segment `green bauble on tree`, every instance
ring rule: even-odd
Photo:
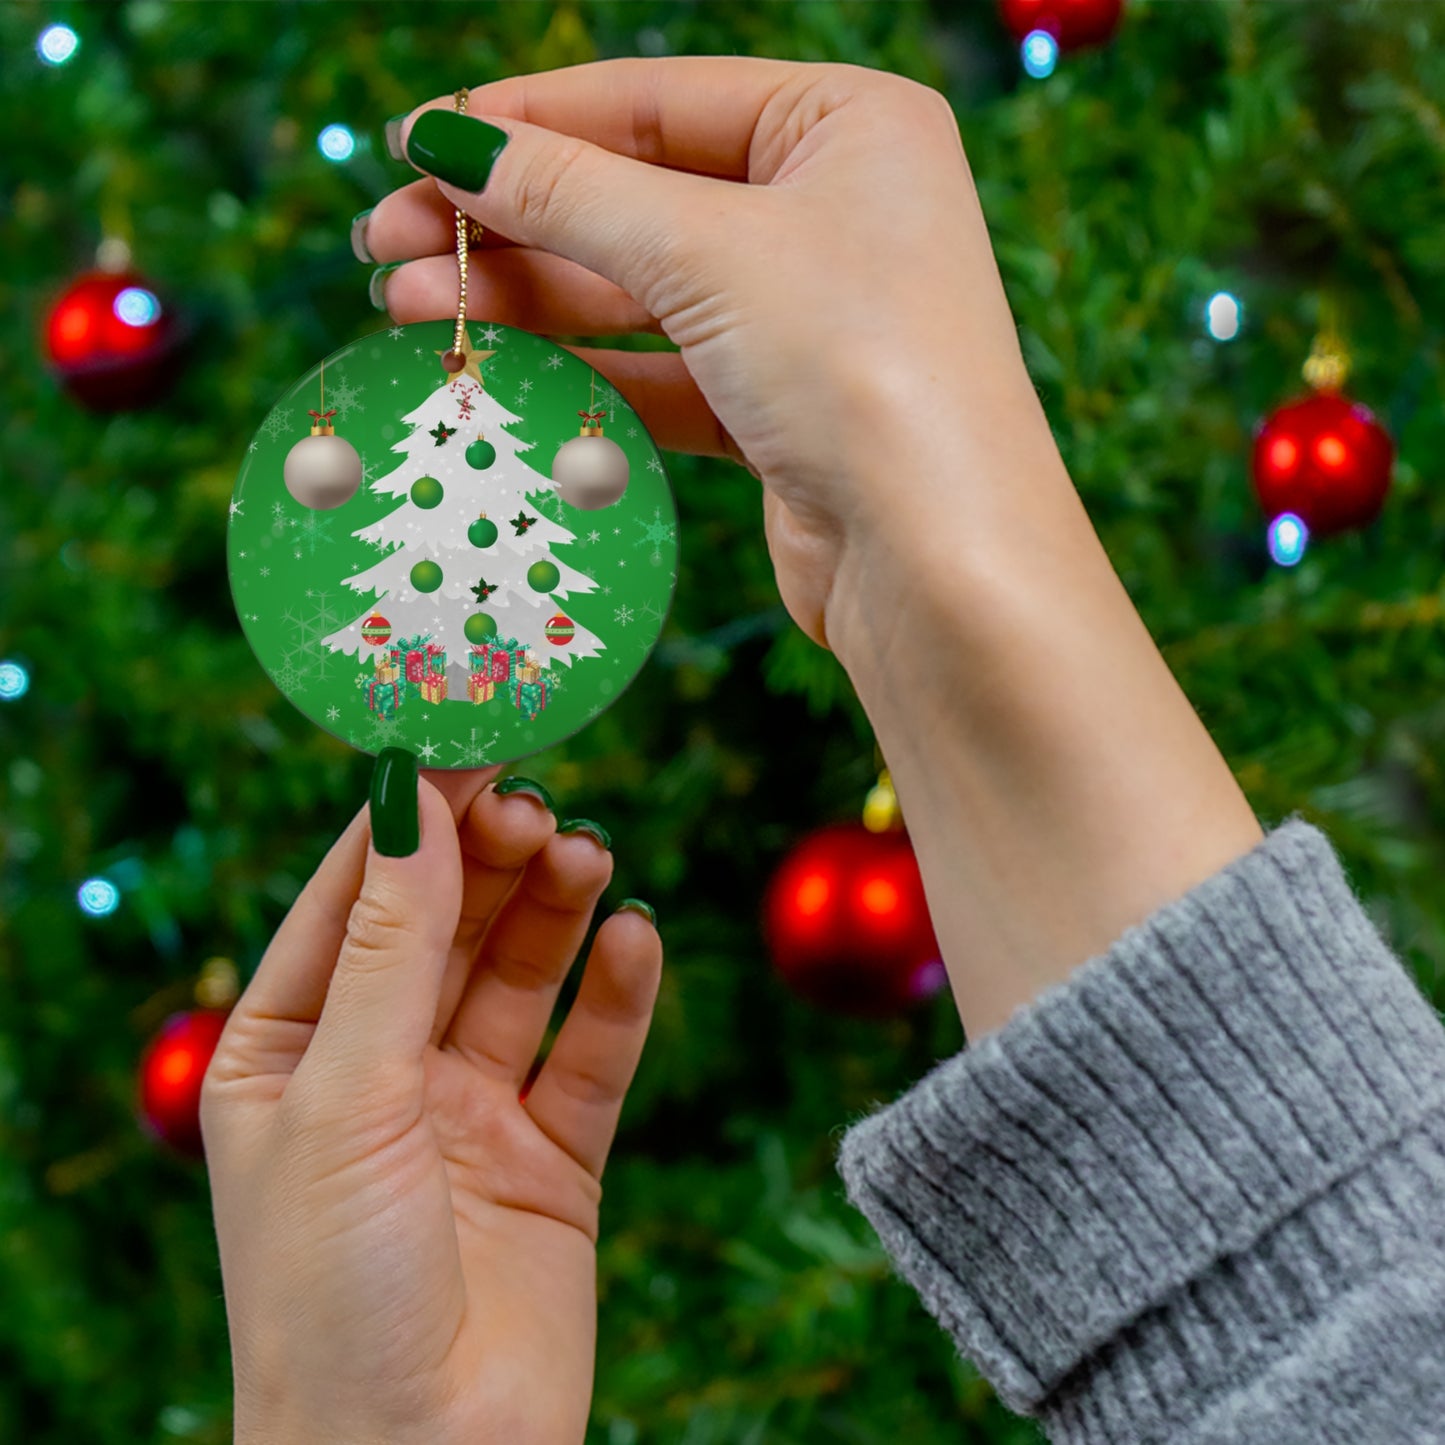
[[[552,561],[540,560],[530,566],[527,573],[528,584],[533,590],[548,594],[556,588],[560,580],[560,570]]]
[[[495,619],[482,611],[469,615],[464,624],[464,634],[468,641],[474,644],[479,644],[496,635],[497,627]]]
[[[423,476],[413,483],[410,492],[411,501],[418,507],[429,510],[438,506],[443,499],[444,489],[441,482],[432,476]]]
[[[477,470],[486,470],[496,461],[496,448],[479,435],[465,450],[465,458],[468,465]]]
[[[443,573],[441,566],[434,561],[428,559],[419,562],[413,566],[410,572],[411,585],[416,591],[426,593],[434,592],[442,585]]]
[[[495,523],[491,522],[484,512],[477,520],[470,524],[468,531],[468,538],[471,544],[479,548],[490,547],[498,538],[498,529]]]

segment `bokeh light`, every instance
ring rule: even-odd
[[[1279,565],[1288,567],[1296,565],[1304,555],[1309,535],[1307,525],[1295,513],[1285,512],[1273,519],[1268,530],[1268,547],[1271,558]]]
[[[138,287],[127,287],[118,294],[113,305],[114,314],[125,324],[136,327],[151,325],[160,318],[161,308],[158,298],[149,290]]]
[[[77,893],[78,904],[84,913],[96,917],[104,917],[114,912],[120,901],[120,891],[110,880],[100,877],[92,877],[83,883]]]
[[[1205,308],[1205,324],[1209,335],[1217,341],[1228,341],[1237,336],[1242,326],[1243,310],[1241,303],[1230,293],[1222,291],[1211,297]]]
[[[1030,32],[1021,44],[1021,56],[1024,69],[1031,77],[1040,79],[1049,77],[1056,68],[1059,52],[1058,43],[1052,34],[1042,29]]]
[[[318,138],[318,147],[323,155],[332,162],[344,162],[352,156],[356,147],[355,137],[348,127],[337,123],[324,128]]]
[[[48,27],[42,32],[37,41],[36,47],[39,57],[46,63],[53,66],[63,65],[73,57],[80,45],[76,32],[67,25],[56,24]]]
[[[14,701],[23,696],[28,690],[30,681],[28,672],[22,664],[8,660],[0,663],[0,701]]]

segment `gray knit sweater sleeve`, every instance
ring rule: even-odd
[[[1326,835],[1293,817],[1247,854],[1126,934],[979,1043],[940,1064],[896,1102],[852,1125],[837,1160],[850,1199],[876,1229],[899,1272],[1010,1407],[1041,1417],[1051,1440],[1068,1444],[1301,1445],[1445,1442],[1445,1028],[1360,906]]]

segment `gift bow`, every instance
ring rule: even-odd
[[[578,415],[584,418],[589,424],[599,422],[606,416],[606,409],[594,413],[583,410],[578,412]]]
[[[335,409],[323,413],[312,410],[308,410],[308,414],[319,422],[329,422],[337,413]]]

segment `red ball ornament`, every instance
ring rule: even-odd
[[[1289,511],[1302,518],[1312,535],[1323,536],[1369,525],[1379,514],[1389,488],[1394,451],[1390,436],[1367,408],[1334,392],[1321,391],[1279,407],[1259,426],[1252,450],[1253,487],[1263,510],[1270,519]]]
[[[826,827],[805,838],[783,862],[770,883],[763,905],[763,929],[776,970],[795,993],[832,1011],[863,1018],[900,1013],[937,993],[946,981],[915,857],[906,833],[898,829],[875,834],[860,824],[844,823]]]
[[[378,612],[367,617],[362,624],[361,634],[364,642],[373,646],[381,646],[390,639],[392,632],[390,621]]]
[[[204,1156],[199,1116],[201,1086],[229,1014],[229,1010],[201,1009],[173,1015],[168,1018],[147,1048],[140,1062],[138,1113],[144,1128],[180,1153],[199,1158]]]
[[[1052,35],[1063,52],[1107,41],[1116,29],[1123,10],[1123,0],[999,0],[999,11],[1002,21],[1017,41],[1021,42],[1034,31],[1042,30]]]
[[[181,335],[176,319],[144,278],[130,272],[95,271],[82,276],[63,292],[52,308],[45,323],[45,349],[48,360],[72,396],[94,411],[111,411],[141,407],[158,399],[178,373]]]
[[[570,644],[575,635],[575,623],[564,614],[558,613],[548,620],[545,625],[544,634],[548,641],[555,645],[564,646]]]

